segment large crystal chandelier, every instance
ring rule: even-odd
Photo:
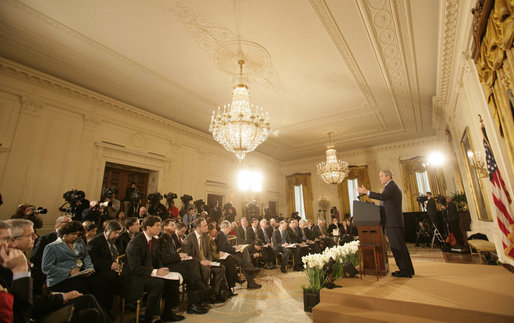
[[[218,107],[217,115],[213,110],[209,132],[211,132],[215,140],[217,141],[227,150],[234,153],[240,162],[244,159],[246,153],[253,151],[259,145],[267,139],[270,130],[270,126],[268,113],[264,114],[262,108],[250,104],[249,97],[249,90],[243,77],[242,71],[245,61],[241,59],[237,62],[240,66],[240,76],[237,81],[232,94],[232,103],[222,108]]]
[[[347,162],[337,159],[335,146],[331,143],[330,138],[330,133],[328,133],[329,137],[329,144],[327,145],[326,156],[326,161],[322,162],[317,165],[317,174],[328,184],[337,184],[342,182],[348,175],[349,170]]]

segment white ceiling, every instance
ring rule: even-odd
[[[436,95],[436,80],[440,0],[242,0],[235,6],[233,0],[150,0],[48,0],[5,0],[0,2],[0,56],[10,59],[207,133],[212,112],[217,106],[230,103],[232,78],[217,67],[237,64],[226,57],[220,48],[237,40],[239,31],[243,41],[258,43],[264,50],[252,47],[247,54],[266,63],[263,71],[249,76],[252,101],[269,112],[274,134],[257,150],[281,160],[287,160],[323,154],[329,130],[338,151],[381,144],[405,139],[432,135],[432,97]]]

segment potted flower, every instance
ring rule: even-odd
[[[309,286],[302,286],[303,290],[304,302],[304,311],[308,312],[312,312],[312,308],[319,303],[320,299],[320,291],[323,286],[328,280],[328,276],[324,270],[324,266],[327,261],[326,256],[322,254],[313,254],[302,257],[302,259],[304,264],[305,272],[308,278]]]

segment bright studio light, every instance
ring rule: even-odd
[[[262,191],[262,183],[263,177],[261,173],[257,171],[253,171],[244,169],[239,172],[238,177],[238,186],[240,190],[245,191],[250,190],[254,192],[258,192]]]
[[[432,152],[428,157],[428,163],[431,165],[435,166],[439,166],[443,164],[445,162],[446,158],[441,152]]]

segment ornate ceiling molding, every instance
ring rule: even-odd
[[[134,107],[97,93],[80,87],[70,83],[26,67],[16,63],[0,57],[0,72],[11,75],[15,77],[23,80],[43,87],[96,105],[100,105],[110,109],[116,112],[121,112],[132,116],[136,118],[144,119],[159,125],[171,128],[182,133],[195,136],[213,143],[212,137],[208,134],[188,127],[181,124],[145,111],[141,109]]]
[[[442,126],[441,120],[443,116],[443,108],[447,103],[452,72],[456,59],[454,56],[456,32],[458,24],[459,0],[445,0],[443,3],[442,14],[444,18],[442,20],[442,26],[440,26],[439,45],[439,51],[437,78],[438,82],[437,87],[437,93],[435,97],[433,97],[433,125],[436,130]]]
[[[367,101],[367,106],[371,106],[375,107],[377,104],[375,99],[367,83],[366,82],[362,73],[358,66],[348,45],[328,6],[324,0],[310,0],[311,5],[324,27],[347,66],[365,97]]]
[[[375,0],[369,1],[359,0],[357,3],[371,42],[377,54],[377,58],[384,74],[384,78],[390,93],[399,120],[403,129],[411,129],[422,130],[416,67],[416,62],[414,58],[414,53],[411,25],[408,12],[409,8],[403,0]]]
[[[242,39],[234,32],[229,29],[209,20],[208,18],[197,13],[192,9],[178,2],[170,11],[183,26],[185,30],[191,34],[200,47],[213,61],[220,71],[227,73],[225,69],[218,67],[224,62],[216,61],[220,59],[219,54],[219,49],[228,46],[237,41],[241,40],[245,42],[252,43]],[[279,93],[285,93],[285,89],[278,74],[269,57],[266,67],[256,74],[250,75],[250,80],[252,84],[259,85],[275,91]],[[252,63],[253,55],[252,47],[248,51],[244,51],[244,55],[250,64]],[[236,60],[233,65],[237,67]]]

